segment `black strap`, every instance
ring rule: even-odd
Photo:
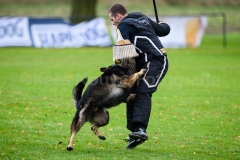
[[[156,20],[157,24],[159,22],[157,10],[155,0],[153,0],[154,9],[155,13]]]

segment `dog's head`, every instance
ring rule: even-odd
[[[100,68],[100,71],[105,73],[102,74],[105,76],[109,76],[114,75],[112,74],[122,77],[120,76],[127,75],[127,73],[130,68],[128,65],[127,65],[123,67],[119,65],[113,65],[111,66],[110,66],[106,68],[107,67]]]

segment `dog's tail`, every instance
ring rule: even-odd
[[[89,79],[85,78],[83,80],[76,85],[73,89],[72,93],[75,107],[77,108],[78,102],[80,101],[82,94],[82,90],[83,92],[84,87],[87,82],[87,80]]]

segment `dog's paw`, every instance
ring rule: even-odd
[[[68,147],[66,148],[68,151],[72,151],[74,149],[72,147]]]
[[[136,94],[130,94],[127,98],[126,102],[128,102],[132,100],[135,100]]]
[[[100,138],[98,139],[105,140],[107,139],[105,137],[101,135],[102,136],[97,136]]]
[[[147,69],[141,69],[141,72],[143,72],[143,74],[146,73]]]

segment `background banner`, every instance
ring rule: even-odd
[[[2,17],[4,18],[0,18],[0,47],[7,46],[31,46],[32,44],[29,31],[29,19],[26,17]]]
[[[175,48],[192,47],[196,47],[200,46],[203,35],[207,26],[207,18],[206,16],[196,17],[186,17],[182,16],[184,17],[166,17],[168,18],[159,17],[161,21],[166,23],[170,25],[171,29],[170,34],[165,37],[160,37],[160,39],[165,48]],[[154,20],[154,17],[151,18]]]
[[[112,43],[108,34],[105,22],[106,21],[102,18],[97,18],[87,22],[83,22],[73,26],[63,23],[56,23],[52,24],[46,23],[39,24],[33,23],[30,27],[31,32],[34,46],[37,47],[51,48],[52,47],[57,48],[72,47],[93,46],[108,46],[112,44]]]
[[[66,22],[60,18],[40,18],[14,17],[10,18],[4,17],[0,19],[0,47],[9,46],[29,46],[49,48],[79,47],[86,46],[108,46],[112,45],[112,43],[107,30],[104,18],[97,18],[87,22],[83,22],[76,25],[71,25]]]
[[[40,48],[57,48],[91,46],[108,46],[113,45],[109,36],[104,18],[97,18],[87,22],[83,22],[76,25],[71,25],[60,18],[41,18],[15,17],[2,17],[0,20],[0,47],[11,46],[32,46]],[[169,35],[165,37],[160,37],[160,39],[163,44],[165,48],[173,48],[194,47],[198,47],[201,43],[202,38],[204,34],[205,29],[207,26],[207,16],[178,16],[176,17],[159,17],[160,20],[169,24],[171,28],[171,31]],[[117,38],[116,37],[116,28],[111,26],[111,31],[113,39]],[[152,18],[155,22],[155,17],[149,17]]]
[[[171,29],[170,34],[164,37],[159,37],[162,43],[165,48],[175,48],[194,47],[198,47],[200,44],[206,28],[207,26],[207,17],[205,16],[199,16],[201,17],[193,16],[194,17],[186,16],[179,16],[175,17],[159,17],[159,20],[166,23],[170,25]],[[117,28],[112,25],[111,26],[111,30],[112,36],[116,43],[116,29]],[[149,17],[154,21],[156,21],[154,17]]]

